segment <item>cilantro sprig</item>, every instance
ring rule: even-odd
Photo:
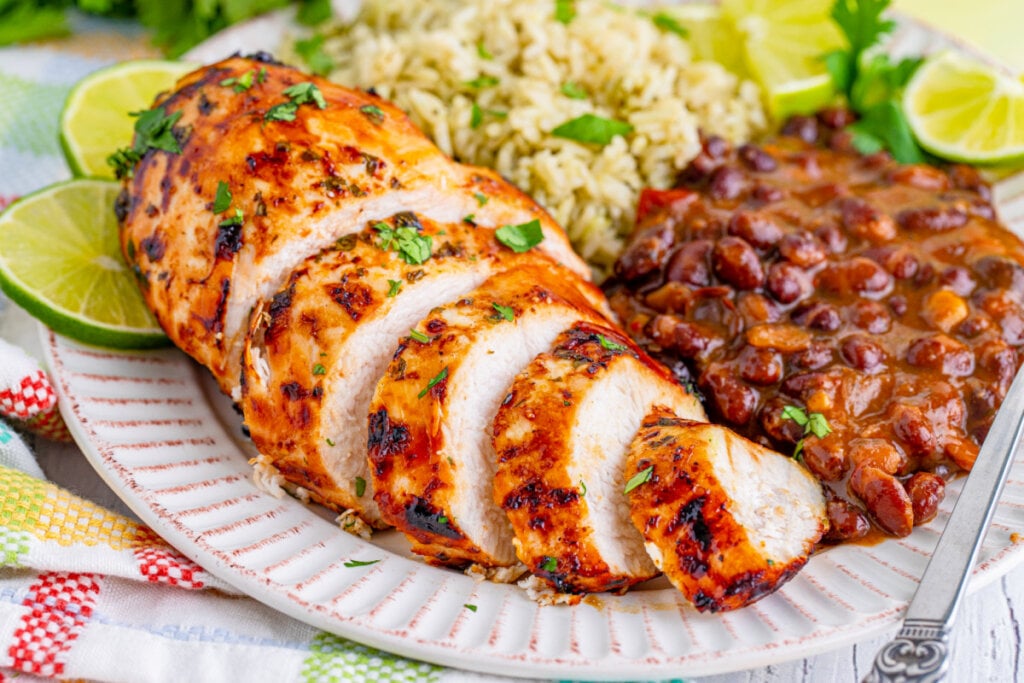
[[[539,219],[535,219],[526,223],[515,225],[506,225],[499,228],[495,231],[495,237],[501,243],[517,253],[522,253],[541,243],[545,239]]]
[[[833,431],[823,413],[815,412],[808,413],[803,409],[796,406],[788,405],[783,408],[782,418],[794,421],[803,428],[803,437],[797,443],[792,457],[800,461],[806,437],[812,435],[822,439]]]
[[[408,264],[415,265],[421,264],[430,258],[432,250],[432,237],[419,234],[415,227],[407,226],[393,227],[385,222],[380,222],[373,225],[373,229],[377,231],[380,238],[379,247],[384,250],[393,250],[397,252],[399,257]]]
[[[174,133],[174,126],[182,115],[181,110],[167,115],[163,107],[159,106],[149,110],[130,113],[137,118],[134,125],[134,139],[132,145],[118,150],[108,157],[106,161],[113,168],[117,179],[131,177],[135,166],[150,149],[161,150],[176,154],[181,153],[180,144]]]
[[[920,163],[926,156],[915,140],[900,104],[900,93],[923,60],[916,56],[894,62],[885,54],[873,51],[880,40],[894,29],[895,22],[882,16],[891,0],[836,0],[830,14],[849,42],[849,49],[833,51],[823,56],[824,63],[838,90],[844,94],[851,109],[859,115],[859,120],[849,127],[855,148],[862,153],[873,153],[883,149],[889,150],[897,161],[905,163]]]

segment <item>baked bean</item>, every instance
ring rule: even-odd
[[[874,243],[881,243],[891,241],[896,235],[896,226],[891,217],[872,206],[864,200],[856,197],[850,197],[842,200],[840,204],[843,225],[850,233]]]
[[[829,182],[816,185],[806,190],[799,192],[799,198],[812,207],[818,207],[826,205],[839,197],[848,196],[850,192],[849,188],[845,185],[833,182]]]
[[[644,302],[650,307],[659,312],[681,312],[685,311],[693,298],[693,290],[689,287],[677,282],[668,282],[663,285],[644,294]]]
[[[939,506],[944,498],[945,482],[941,477],[929,472],[917,472],[906,481],[906,488],[911,500],[915,526],[932,521],[937,514]]]
[[[666,278],[671,281],[690,284],[694,286],[701,287],[710,285],[712,281],[710,266],[710,254],[714,244],[709,240],[695,240],[686,243],[676,249],[669,258],[665,270]]]
[[[777,167],[777,163],[773,157],[758,146],[753,144],[748,143],[743,145],[738,148],[737,153],[738,158],[750,169],[756,172],[763,173],[774,171]]]
[[[801,400],[806,404],[806,399],[818,392],[824,392],[833,397],[841,385],[841,378],[834,373],[828,372],[805,372],[791,375],[785,378],[780,387],[781,393]]]
[[[964,299],[951,290],[942,289],[931,293],[924,301],[920,314],[923,320],[936,329],[944,332],[948,332],[965,319],[968,314],[968,306]]]
[[[708,189],[709,195],[714,198],[719,200],[726,199],[733,199],[739,196],[743,191],[746,184],[746,177],[741,171],[734,167],[730,166],[722,166],[712,173]]]
[[[824,538],[826,541],[836,543],[864,537],[870,530],[870,523],[862,511],[847,501],[837,498],[830,498],[825,505],[830,527]]]
[[[833,362],[834,357],[832,348],[827,344],[823,342],[813,342],[805,349],[796,353],[790,358],[794,366],[806,369],[812,370],[821,368]]]
[[[892,286],[892,278],[883,268],[873,261],[863,257],[858,256],[841,263],[830,263],[817,274],[816,284],[822,288],[840,295],[847,295],[851,293],[856,293],[864,295],[880,295]]]
[[[853,123],[856,119],[855,115],[850,109],[839,107],[831,107],[822,110],[817,114],[817,118],[823,125],[834,130],[840,130]]]
[[[903,404],[896,404],[891,407],[889,415],[892,422],[894,433],[912,456],[923,456],[932,453],[936,448],[936,440],[931,423],[925,416],[921,409],[915,406]]]
[[[783,323],[757,325],[746,330],[746,340],[750,345],[761,348],[772,348],[785,353],[799,351],[808,347],[811,341],[811,335],[805,330],[797,326]]]
[[[979,366],[993,374],[1003,393],[1007,392],[1017,372],[1017,354],[1006,342],[1000,339],[984,342],[977,351],[977,358]]]
[[[970,349],[963,344],[941,333],[926,337],[920,338],[911,343],[907,352],[907,362],[917,367],[926,368],[937,370],[948,376],[967,376],[973,373],[974,367],[974,355]]]
[[[752,191],[752,196],[754,200],[762,204],[769,204],[781,201],[787,194],[781,189],[773,186],[762,184],[756,184]]]
[[[825,247],[829,253],[836,254],[841,254],[846,251],[849,241],[837,225],[827,224],[816,229],[814,234]]]
[[[839,153],[852,154],[857,151],[853,141],[853,135],[848,131],[842,130],[834,133],[828,140],[828,149]]]
[[[744,292],[738,295],[736,302],[736,308],[748,327],[760,324],[776,322],[782,317],[777,305],[762,294],[751,292]]]
[[[943,232],[962,227],[968,220],[967,213],[962,208],[954,206],[931,207],[912,209],[906,209],[897,213],[897,221],[904,228],[911,231],[934,232]]]
[[[795,444],[802,438],[804,428],[792,420],[784,417],[783,413],[788,403],[779,397],[774,397],[765,403],[759,414],[759,420],[765,432],[775,441],[787,444]]]
[[[810,268],[826,259],[826,248],[820,239],[805,231],[786,234],[778,243],[779,253],[786,259],[798,266],[805,268]]]
[[[919,164],[903,164],[895,167],[889,176],[891,182],[915,187],[936,192],[940,192],[949,189],[951,182],[949,176],[941,170],[935,167]]]
[[[740,237],[756,248],[762,250],[770,250],[782,239],[783,233],[781,229],[772,217],[763,213],[752,211],[738,211],[733,214],[728,226],[728,234]]]
[[[696,358],[703,352],[718,346],[723,343],[707,330],[703,329],[701,325],[672,315],[663,314],[656,316],[649,321],[644,332],[657,344],[664,349],[672,349],[684,358]]]
[[[615,274],[620,278],[628,282],[638,279],[661,268],[661,264],[673,244],[675,237],[675,233],[671,225],[667,223],[659,223],[638,232],[617,261],[615,267]]]
[[[722,366],[713,365],[700,376],[700,385],[709,395],[722,418],[728,422],[738,425],[746,424],[753,415],[759,400],[759,393],[751,387],[745,384],[730,370]]]
[[[902,280],[909,279],[915,276],[919,269],[919,262],[909,248],[903,247],[886,246],[873,248],[865,251],[864,255],[884,267],[894,278]]]
[[[813,329],[830,332],[839,329],[842,322],[841,317],[835,307],[829,304],[813,300],[809,300],[797,304],[791,312],[791,319],[796,323]]]
[[[818,141],[819,132],[817,119],[809,116],[796,115],[789,118],[784,125],[781,131],[783,135],[796,137],[809,144],[813,144]]]
[[[840,481],[850,466],[844,452],[843,445],[835,433],[822,438],[811,435],[805,437],[802,452],[802,458],[809,469],[823,481]]]
[[[983,314],[969,315],[956,329],[957,333],[967,338],[973,338],[978,336],[991,328],[992,324],[991,320]]]
[[[895,315],[900,316],[905,315],[908,309],[908,303],[906,297],[900,295],[896,295],[888,298],[888,304],[890,309]]]
[[[778,301],[784,304],[790,304],[808,295],[813,288],[813,286],[805,272],[793,264],[784,262],[777,262],[770,267],[767,280],[767,289]]]
[[[741,377],[747,381],[756,384],[766,386],[779,381],[783,371],[783,360],[779,353],[771,349],[746,346],[742,350],[737,358]]]
[[[878,369],[885,359],[885,352],[880,345],[864,335],[854,334],[845,338],[841,345],[841,355],[850,366],[865,372],[870,372]]]
[[[727,236],[720,239],[715,245],[712,252],[712,263],[716,274],[722,279],[740,289],[750,290],[759,288],[764,284],[765,276],[761,262],[752,246],[742,238],[734,236]]]
[[[950,167],[948,171],[949,177],[955,187],[977,193],[984,201],[991,201],[991,189],[981,176],[977,169],[971,166],[961,164],[957,164]]]
[[[889,474],[894,474],[904,465],[906,457],[885,439],[877,438],[854,438],[847,443],[849,461],[856,467],[871,466]]]
[[[967,297],[972,293],[977,285],[969,269],[961,266],[952,266],[945,269],[940,276],[940,282],[944,285],[948,286],[953,292],[962,297]]]
[[[871,333],[879,335],[889,331],[891,327],[892,320],[888,310],[882,303],[870,300],[860,300],[855,303],[851,310],[851,322],[858,327]]]
[[[962,469],[969,471],[973,466],[979,451],[978,445],[970,440],[966,439],[953,439],[945,443],[943,447],[944,454],[958,466]]]
[[[893,159],[892,155],[887,150],[881,150],[864,156],[861,162],[861,167],[868,169],[881,169],[889,165]]]
[[[708,136],[701,140],[701,150],[683,172],[681,179],[692,182],[697,182],[708,176],[721,165],[729,149],[728,143],[722,138],[718,136]]]
[[[912,530],[914,519],[912,502],[904,486],[890,474],[877,467],[865,465],[855,468],[850,478],[850,487],[865,504],[868,512],[878,525],[893,536],[902,537],[909,535]]]

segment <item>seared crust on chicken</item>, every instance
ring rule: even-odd
[[[516,374],[539,353],[549,350],[559,334],[579,321],[608,322],[598,315],[578,289],[586,285],[546,259],[495,275],[459,300],[433,311],[415,327],[426,336],[403,341],[377,388],[370,410],[370,456],[376,500],[386,521],[405,533],[413,543],[412,549],[434,563],[461,566],[471,562],[488,568],[512,566],[516,561],[511,528],[503,511],[493,501],[492,485],[496,466],[489,425]],[[391,435],[391,439],[377,438],[378,433]]]
[[[744,438],[721,426],[679,419],[676,412],[660,405],[644,419],[643,426],[628,450],[623,483],[629,483],[629,509],[633,522],[643,535],[652,560],[701,612],[736,609],[757,600],[789,580],[804,564],[827,527],[821,486],[804,468],[793,467],[790,459]]]
[[[539,355],[514,382],[494,420],[494,446],[499,460],[494,483],[495,501],[506,511],[514,531],[517,555],[530,571],[562,594],[625,589],[658,573],[644,549],[643,539],[631,524],[621,481],[626,450],[653,404],[671,405],[678,414],[697,420],[705,418],[700,403],[618,330],[589,323],[579,323],[562,335],[551,352]]]
[[[136,167],[118,206],[123,252],[139,277],[147,302],[171,340],[212,371],[222,389],[237,399],[240,360],[251,309],[280,289],[295,266],[343,236],[363,229],[366,224],[406,211],[441,222],[455,223],[472,214],[475,225],[492,228],[538,220],[546,237],[538,248],[586,278],[590,270],[572,251],[566,236],[545,211],[491,170],[457,164],[440,152],[398,108],[372,94],[345,88],[281,65],[244,58],[232,58],[186,75],[173,92],[157,102],[167,115],[182,114],[173,127],[182,153],[150,149]],[[293,119],[273,108],[295,102],[285,89],[304,83],[316,84],[325,106],[310,100],[293,108]],[[219,184],[224,182],[231,195],[230,208],[217,214],[213,210]],[[251,87],[237,91],[238,79],[250,79]]]

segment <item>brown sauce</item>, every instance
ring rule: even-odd
[[[800,460],[826,487],[832,542],[904,535],[935,516],[948,477],[969,469],[1021,362],[1024,345],[1024,243],[997,222],[989,188],[973,168],[900,165],[885,153],[863,156],[852,148],[842,111],[790,120],[779,137],[761,144],[733,148],[720,138],[708,138],[675,189],[642,193],[636,230],[606,286],[612,305],[637,341],[702,392],[710,418],[788,455],[800,445]],[[823,416],[832,432],[815,436],[791,417],[794,408]]]

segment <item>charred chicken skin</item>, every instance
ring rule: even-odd
[[[650,516],[672,502],[658,497],[673,469],[672,453],[646,439],[645,419],[655,411],[683,424],[707,427],[699,400],[624,335],[560,227],[537,205],[493,172],[456,163],[442,154],[392,105],[369,93],[347,89],[262,58],[235,57],[193,72],[155,103],[171,121],[181,152],[149,149],[135,166],[117,205],[123,250],[138,276],[145,298],[173,342],[207,368],[240,408],[263,463],[314,500],[373,528],[396,527],[430,563],[472,568],[496,580],[512,580],[527,570],[558,594],[621,589],[657,575],[660,565],[692,599],[685,562],[671,563],[678,539],[664,529],[651,533]],[[820,490],[811,485],[790,506],[772,508],[772,520],[734,514],[722,547],[743,535],[752,543],[786,529],[784,549],[744,555],[743,572],[760,570],[755,587],[697,607],[723,610],[743,605],[779,586],[804,561],[823,531],[824,505]],[[762,488],[807,476],[786,456],[740,446],[724,437],[701,450],[702,481],[722,502],[746,492],[728,483],[738,470]],[[653,497],[629,492],[635,452],[659,467]],[[703,595],[725,595],[738,579],[724,571],[700,583]],[[763,569],[769,561],[781,562],[779,572]]]

